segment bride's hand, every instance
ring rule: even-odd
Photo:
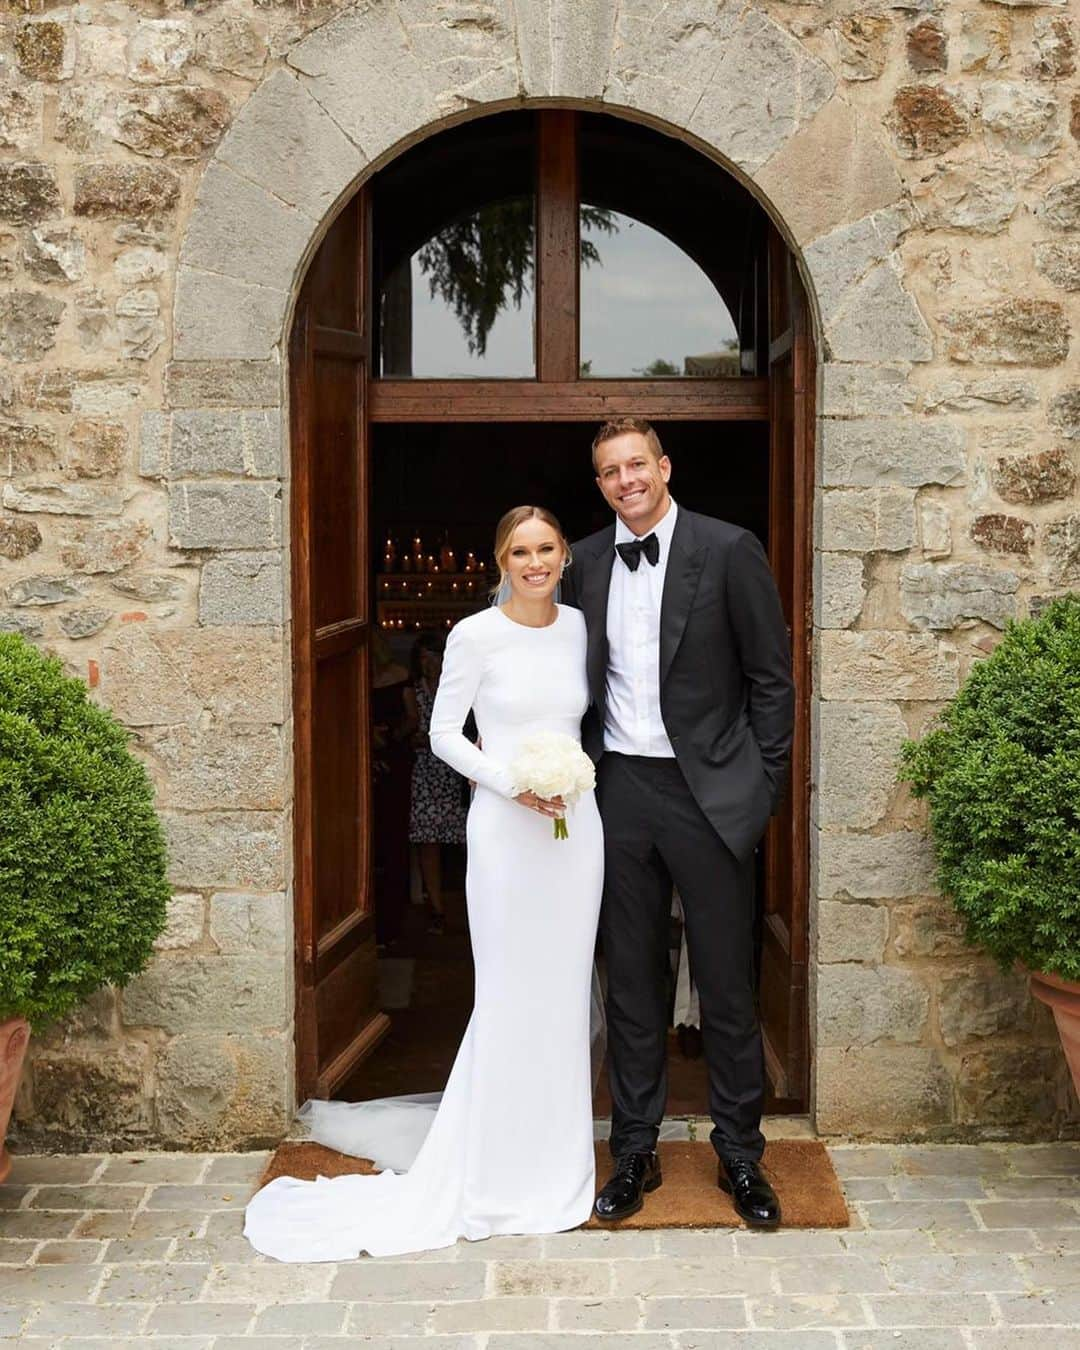
[[[554,818],[565,815],[565,803],[561,797],[556,797],[552,799],[544,799],[531,792],[524,792],[518,795],[513,799],[524,806],[550,818]]]

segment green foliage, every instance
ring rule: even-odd
[[[968,941],[984,946],[1006,967],[1019,960],[1032,969],[1080,981],[1080,594],[1053,601],[1039,617],[1010,625],[994,652],[974,668],[933,729],[919,742],[909,742],[903,747],[901,777],[911,783],[915,796],[927,798],[940,884],[966,922]]]
[[[36,1029],[68,1012],[104,984],[122,985],[147,964],[154,940],[164,928],[169,894],[163,833],[153,810],[153,789],[143,766],[128,749],[128,734],[110,713],[93,705],[82,682],[64,675],[60,661],[46,657],[17,634],[0,634],[0,1020],[24,1015]]]
[[[643,368],[636,368],[635,373],[648,377],[668,377],[681,375],[681,368],[676,364],[661,357],[657,357]]]

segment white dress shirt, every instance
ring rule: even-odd
[[[654,566],[642,555],[637,569],[632,573],[617,553],[614,559],[608,596],[607,629],[609,652],[606,685],[604,749],[630,755],[674,758],[674,751],[662,722],[660,699],[660,625],[663,585],[678,508],[673,499],[665,515],[649,533],[655,533],[659,542],[659,558]],[[638,538],[620,518],[616,519],[614,545]]]

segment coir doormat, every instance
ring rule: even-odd
[[[646,1197],[644,1207],[636,1214],[615,1224],[600,1223],[593,1217],[583,1227],[637,1229],[743,1227],[728,1195],[717,1188],[717,1158],[709,1143],[670,1141],[658,1144],[664,1184]],[[841,1228],[849,1225],[849,1216],[842,1190],[824,1145],[815,1140],[794,1139],[768,1142],[762,1166],[780,1198],[784,1228]],[[285,1142],[275,1150],[259,1182],[260,1187],[281,1174],[305,1180],[348,1174],[372,1173],[372,1164],[314,1142]],[[606,1144],[597,1144],[597,1185],[601,1186],[610,1174],[611,1163]]]

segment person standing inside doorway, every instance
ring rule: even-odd
[[[417,846],[421,873],[429,905],[429,933],[445,933],[445,908],[442,880],[442,845],[447,844],[464,844],[466,815],[463,778],[452,768],[432,753],[429,738],[430,721],[442,667],[444,640],[437,632],[421,632],[414,643],[411,656],[412,683],[405,696],[406,707],[416,726],[414,737],[415,758],[412,773],[409,830],[410,843]]]
[[[649,422],[623,417],[603,424],[592,446],[597,486],[617,517],[613,524],[573,546],[563,595],[586,616],[590,699],[582,743],[597,763],[597,792],[605,838],[605,873],[600,929],[607,974],[608,1060],[613,1107],[610,1146],[616,1168],[595,1201],[597,1218],[616,1221],[642,1208],[644,1193],[662,1184],[656,1145],[666,1101],[667,953],[672,887],[677,887],[685,915],[689,953],[698,993],[719,1186],[732,1194],[737,1212],[750,1225],[772,1229],[780,1223],[780,1202],[761,1170],[764,1056],[753,991],[753,854],[783,794],[795,721],[789,641],[780,599],[762,546],[750,531],[679,507],[668,492],[672,466]]]

